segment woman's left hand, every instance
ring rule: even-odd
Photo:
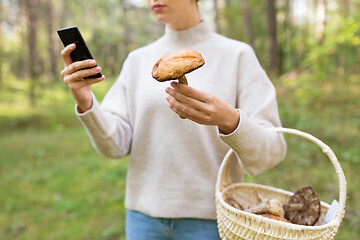
[[[213,95],[193,88],[187,85],[181,84],[177,82],[172,82],[170,87],[165,90],[169,95],[166,98],[169,103],[171,109],[180,116],[204,125],[216,125],[223,134],[231,134],[238,126],[240,118],[239,112],[234,108],[221,99]]]

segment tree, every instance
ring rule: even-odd
[[[49,0],[45,2],[45,8],[46,14],[45,14],[47,21],[46,21],[48,45],[48,53],[50,65],[49,67],[49,71],[51,74],[54,80],[58,79],[57,62],[58,57],[56,52],[57,50],[56,46],[57,46],[55,39],[54,19],[54,15],[53,4],[52,0]]]
[[[251,11],[248,0],[242,0],[243,10],[243,16],[244,22],[245,32],[247,36],[248,42],[253,48],[254,46],[254,36],[253,32],[251,15]]]
[[[29,70],[31,81],[29,95],[31,105],[35,105],[35,86],[39,76],[39,59],[37,51],[37,36],[38,28],[37,24],[38,20],[38,15],[37,11],[38,7],[38,3],[37,0],[26,0],[28,27],[27,37],[29,54],[28,55],[28,62]]]
[[[3,78],[3,47],[2,47],[3,45],[2,28],[4,12],[3,8],[2,1],[0,0],[0,88],[2,88]]]
[[[315,33],[316,39],[318,44],[321,44],[323,42],[325,33],[326,13],[326,0],[317,0],[316,13],[316,26]]]
[[[19,0],[15,3],[17,6],[18,10],[15,16],[16,16],[12,26],[18,28],[18,37],[20,40],[20,45],[18,49],[19,50],[19,54],[17,55],[13,53],[9,53],[12,55],[16,56],[15,59],[16,62],[14,67],[18,70],[14,71],[13,69],[15,76],[16,76],[22,79],[26,78],[29,73],[27,66],[28,59],[26,53],[27,55],[28,49],[27,31],[28,29],[28,19],[27,2],[24,0]]]
[[[214,10],[214,14],[215,28],[216,32],[220,33],[221,31],[220,19],[219,14],[219,4],[218,0],[213,0]]]
[[[65,27],[65,20],[67,16],[67,1],[65,0],[61,0],[61,7],[59,23],[60,27],[61,28]]]
[[[342,15],[345,17],[347,17],[349,10],[350,5],[349,0],[340,0],[339,3],[339,8],[341,12],[341,16]]]
[[[122,18],[124,29],[124,56],[126,56],[129,54],[130,50],[130,27],[128,21],[128,15],[129,5],[128,0],[121,0],[121,6],[123,10],[123,18]]]
[[[275,1],[273,0],[266,0],[267,8],[267,29],[268,33],[269,49],[269,69],[271,72],[278,73],[282,71],[280,71],[279,58],[279,54],[277,38],[277,25],[276,12]]]

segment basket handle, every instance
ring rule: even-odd
[[[336,215],[337,220],[339,225],[342,220],[345,213],[346,191],[346,181],[344,173],[338,160],[336,156],[329,146],[328,146],[320,140],[310,134],[293,129],[278,127],[280,128],[270,128],[279,133],[285,133],[299,136],[304,138],[318,145],[327,156],[330,160],[332,164],[336,171],[338,177],[339,183],[339,208]],[[220,167],[216,187],[217,192],[222,192],[222,190],[231,184],[229,173],[229,165],[231,157],[235,152],[231,149],[226,154]]]

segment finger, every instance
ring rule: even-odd
[[[172,83],[171,81],[171,86],[177,91],[187,96],[198,100],[202,102],[207,102],[209,101],[209,97],[207,93],[196,89],[184,84],[183,84],[173,81]]]
[[[101,67],[97,66],[98,67],[94,67],[89,69],[85,69],[77,71],[74,73],[73,74],[75,80],[81,80],[85,79],[85,78],[96,74],[101,72]]]
[[[64,80],[67,85],[72,83],[73,82],[82,81],[87,77],[94,75],[101,72],[101,67],[97,66],[99,67],[94,67],[89,69],[85,69],[79,70],[73,73],[74,74],[67,75],[64,79]]]
[[[88,60],[78,61],[74,62],[66,67],[64,70],[63,75],[70,75],[77,71],[93,67],[97,66],[96,65],[96,61],[92,59],[86,59]]]
[[[177,91],[176,91],[172,88],[169,87],[165,89],[166,93],[173,97],[178,101],[183,103],[195,109],[199,110],[207,108],[205,103],[198,100],[185,95]]]
[[[73,62],[71,58],[70,54],[74,49],[75,51],[76,45],[77,44],[73,44],[75,43],[67,45],[61,52],[61,55],[63,59],[65,66],[69,66]]]
[[[176,113],[180,116],[196,122],[199,123],[204,123],[206,120],[206,115],[200,111],[199,111],[188,106],[176,100],[176,99],[169,95],[167,98],[166,98],[169,104],[169,107]]]
[[[90,79],[84,79],[81,81],[79,81],[74,84],[70,86],[70,90],[72,91],[76,91],[80,89],[89,85],[92,85],[102,81],[106,78],[105,77],[103,74],[102,77],[98,78]]]

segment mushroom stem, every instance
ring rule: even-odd
[[[283,207],[286,212],[290,212],[304,210],[306,209],[306,207],[304,203],[287,203],[286,205],[285,203]]]
[[[187,85],[188,85],[187,79],[185,75],[185,74],[181,76],[178,78],[179,83],[181,83]],[[183,117],[179,115],[179,116],[181,119],[185,119],[185,117]]]
[[[258,205],[254,207],[246,209],[247,212],[256,213],[254,214],[269,213],[278,216],[282,215],[284,212],[282,204],[278,199],[269,199],[264,201]]]
[[[181,83],[187,85],[188,85],[187,79],[185,75],[185,74],[181,76],[178,78],[179,83]]]

